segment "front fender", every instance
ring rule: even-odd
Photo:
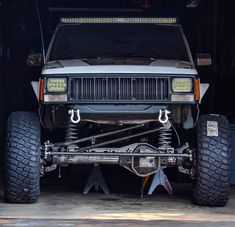
[[[31,84],[33,89],[38,101],[39,101],[39,82],[37,81],[32,81]]]
[[[210,85],[207,83],[201,83],[200,86],[200,102],[199,100],[200,104],[205,94],[209,88]]]

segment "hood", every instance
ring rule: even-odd
[[[68,74],[91,73],[148,73],[171,74],[184,74],[197,75],[197,70],[193,69],[190,63],[181,61],[173,60],[163,60],[141,59],[86,59],[84,60],[75,59],[71,60],[60,60],[46,63],[43,69],[42,74]]]

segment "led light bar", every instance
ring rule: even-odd
[[[154,24],[176,24],[177,22],[177,18],[61,18],[61,23],[70,24],[106,24],[104,23],[111,24]]]

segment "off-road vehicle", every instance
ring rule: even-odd
[[[58,26],[51,40],[44,62],[41,76],[38,82],[32,82],[32,86],[38,99],[39,105],[38,113],[24,112],[13,112],[9,118],[7,131],[5,196],[7,201],[17,203],[30,203],[38,200],[40,192],[40,176],[59,167],[74,164],[113,164],[121,166],[141,177],[149,176],[165,168],[172,168],[191,177],[194,185],[193,194],[194,201],[199,205],[218,206],[224,206],[228,200],[231,163],[231,141],[228,120],[223,116],[213,114],[200,116],[199,105],[209,85],[201,83],[186,39],[181,27],[175,18],[61,18],[61,22]],[[34,55],[28,57],[28,65],[41,65],[42,55]],[[199,65],[207,65],[211,63],[210,59],[205,55],[200,55],[196,61]],[[41,127],[47,129],[50,133],[43,134],[43,142],[41,138]],[[63,140],[55,136],[57,131],[64,132]]]

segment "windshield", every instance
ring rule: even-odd
[[[128,58],[132,57],[139,58],[170,59],[185,61],[190,61],[187,52],[182,34],[178,26],[156,25],[152,24],[82,24],[78,25],[63,25],[58,28],[49,56],[49,61],[58,60],[78,59],[89,58]]]

